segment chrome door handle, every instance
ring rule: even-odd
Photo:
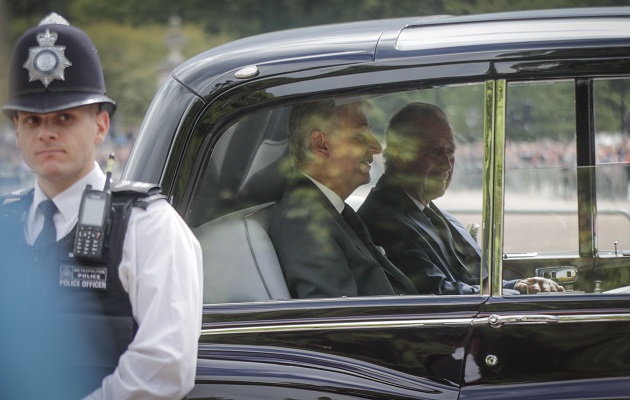
[[[493,314],[488,317],[488,321],[491,326],[497,328],[501,327],[505,324],[518,324],[522,323],[529,324],[545,324],[558,323],[560,319],[556,316],[550,315],[508,315],[504,316]]]

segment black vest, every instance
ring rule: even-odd
[[[111,190],[113,195],[110,228],[105,245],[103,262],[98,263],[82,261],[73,257],[72,252],[75,236],[75,229],[63,239],[46,247],[36,249],[26,243],[23,232],[26,215],[32,201],[32,191],[12,199],[16,200],[0,207],[0,303],[5,311],[2,324],[8,327],[0,335],[0,354],[9,354],[0,364],[0,382],[13,382],[13,389],[0,388],[0,399],[10,395],[26,398],[32,397],[69,399],[82,397],[101,386],[102,379],[114,371],[119,359],[133,339],[137,330],[137,324],[132,315],[131,304],[119,278],[118,267],[122,258],[122,246],[132,206],[145,207],[151,202],[164,197],[154,185],[128,184],[118,185]],[[20,383],[21,377],[30,377]]]

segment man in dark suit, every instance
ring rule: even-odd
[[[487,274],[481,272],[481,251],[476,241],[455,217],[440,209],[431,201],[444,195],[450,184],[453,174],[456,147],[452,128],[444,112],[436,106],[423,103],[411,103],[400,110],[391,119],[385,132],[386,148],[384,155],[386,162],[385,172],[371,191],[358,212],[372,234],[375,243],[385,249],[390,260],[412,280],[421,294],[474,294],[480,292],[480,284]],[[564,291],[562,287],[550,280],[535,277],[522,280],[504,281],[503,290],[513,290],[517,293],[533,293],[543,291]]]
[[[370,181],[370,172],[373,156],[382,151],[381,144],[372,136],[366,115],[367,103],[335,104],[333,99],[299,104],[294,107],[289,119],[289,139],[291,155],[296,173],[290,178],[283,196],[274,206],[269,229],[270,236],[274,245],[292,297],[303,298],[406,294],[417,293],[411,281],[386,259],[379,249],[373,244],[366,228],[353,211],[344,201],[357,187]]]

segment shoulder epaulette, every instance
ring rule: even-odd
[[[2,195],[0,195],[0,205],[4,205],[12,203],[20,200],[34,191],[31,187],[30,189],[25,189],[16,191]]]
[[[138,193],[150,195],[162,192],[160,186],[151,183],[130,181],[121,181],[113,185],[111,189],[112,193],[121,193],[125,192]]]
[[[167,198],[163,193],[162,195],[160,186],[150,183],[130,181],[122,181],[113,185],[111,189],[114,199],[121,198],[123,201],[131,199],[133,200],[133,206],[145,209],[153,202],[158,200]]]

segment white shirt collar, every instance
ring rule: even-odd
[[[77,221],[82,193],[85,189],[86,185],[90,184],[95,190],[99,190],[103,189],[106,178],[105,174],[102,172],[98,163],[94,161],[94,167],[90,173],[75,183],[52,199],[59,211],[54,217],[55,226],[57,231],[57,239],[65,237],[75,225]],[[38,205],[47,198],[38,183],[35,183],[33,202],[29,211],[25,232],[27,241],[32,244],[43,227],[44,216],[38,209]]]
[[[340,213],[342,212],[345,206],[344,200],[339,197],[335,192],[323,184],[306,174],[301,172],[305,176],[311,180],[323,193],[332,204],[336,210]]]
[[[410,195],[406,192],[405,193],[413,202],[420,210],[421,211],[423,211],[426,206]]]

